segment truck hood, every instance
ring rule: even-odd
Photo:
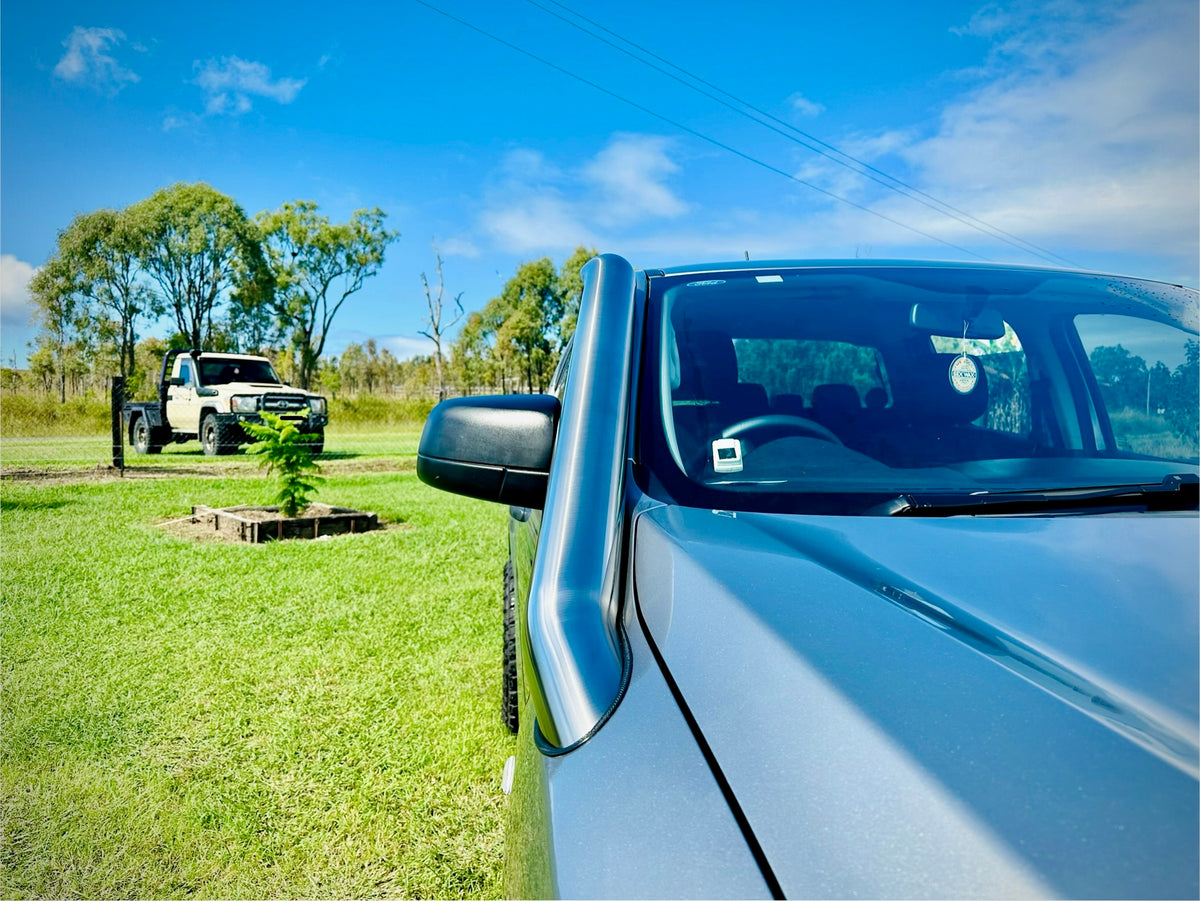
[[[784,894],[795,897],[1197,896],[1200,837],[1197,781],[1200,666],[1198,519],[1190,515],[897,518],[777,516],[664,507],[638,517],[634,542],[637,613],[670,680]]]
[[[291,386],[274,383],[232,382],[214,386],[224,393],[233,394],[261,394],[266,393],[305,397],[313,397],[318,395]]]

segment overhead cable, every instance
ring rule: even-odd
[[[794,125],[742,99],[563,4],[557,0],[545,1],[635,49],[635,53],[534,0],[525,0],[531,5],[669,78],[787,139],[887,189],[1024,252],[1038,257],[1045,261],[1078,265],[1060,255],[976,217],[806,132]],[[682,74],[678,75],[642,57],[638,52]]]
[[[799,177],[720,141],[693,128],[645,106],[492,33],[425,0],[412,1],[504,46],[671,126],[756,165],[840,202],[927,239],[981,260],[988,261],[988,257],[922,230]]]

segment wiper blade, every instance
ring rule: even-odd
[[[961,494],[901,495],[879,508],[878,512],[894,516],[1002,515],[1054,511],[1142,510],[1149,512],[1192,510],[1200,507],[1200,477],[1192,472],[1168,475],[1159,483],[1082,488],[1067,488],[1001,492],[983,491]]]

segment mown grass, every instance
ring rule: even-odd
[[[3,509],[2,628],[0,897],[65,897],[488,897],[500,894],[502,807],[499,774],[513,743],[499,722],[500,625],[499,588],[504,549],[502,509],[431,491],[409,473],[332,474],[319,499],[375,511],[398,528],[322,541],[250,545],[182,542],[152,524],[186,514],[194,502],[216,506],[263,502],[270,489],[260,477],[144,478],[65,484],[6,482],[0,488]]]
[[[112,444],[110,434],[86,437],[50,436],[12,437],[5,435],[0,442],[0,465],[5,469],[33,467],[54,469],[91,467],[112,462]],[[405,421],[389,425],[331,425],[326,434],[325,452],[320,459],[327,462],[365,457],[415,461],[423,421]],[[251,470],[257,462],[241,453],[209,460],[205,457],[197,440],[168,445],[161,454],[137,455],[126,440],[123,446],[126,466],[139,468],[156,467],[173,468],[219,462],[227,468],[232,464],[243,463]]]

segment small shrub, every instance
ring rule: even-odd
[[[247,452],[261,456],[260,463],[269,473],[273,471],[278,473],[280,487],[276,499],[284,516],[294,517],[305,511],[311,502],[311,496],[325,479],[310,473],[320,472],[320,468],[313,459],[311,443],[317,440],[318,436],[300,432],[295,425],[273,414],[263,412],[264,424],[243,422],[243,427],[256,442],[247,448]]]

